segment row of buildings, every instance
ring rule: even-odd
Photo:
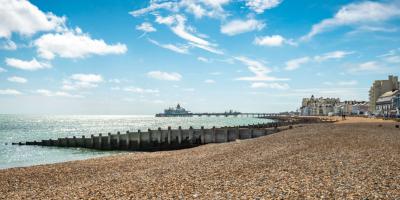
[[[400,115],[400,98],[399,85],[398,77],[390,75],[388,80],[375,80],[369,91],[369,102],[365,101],[342,101],[338,98],[325,98],[321,97],[317,98],[312,95],[311,98],[303,98],[299,113],[304,116],[344,115],[371,115],[391,117],[398,116]]]

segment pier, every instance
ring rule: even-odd
[[[139,151],[149,151],[170,150],[186,148],[198,146],[203,144],[214,143],[222,143],[246,139],[254,138],[271,134],[288,129],[293,128],[293,125],[304,123],[313,123],[330,122],[326,120],[318,118],[297,118],[299,119],[281,120],[277,122],[262,124],[256,124],[245,126],[210,128],[206,129],[203,127],[196,129],[191,127],[188,129],[183,129],[180,127],[177,129],[171,129],[171,127],[164,129],[159,128],[155,130],[149,129],[146,131],[139,130],[135,132],[127,131],[124,133],[118,132],[114,134],[109,133],[105,134],[92,135],[89,137],[84,136],[76,137],[52,139],[37,141],[33,141],[14,143],[12,145],[28,145],[49,146],[62,147],[85,148],[101,150],[116,150]]]
[[[227,117],[231,116],[238,117],[253,117],[262,118],[278,116],[278,114],[270,113],[251,113],[231,112],[220,112],[222,113],[214,112],[205,112],[203,113],[162,113],[156,114],[156,117],[193,117],[195,116],[200,117],[205,116],[209,117],[213,116],[220,117],[222,116]]]

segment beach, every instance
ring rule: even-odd
[[[349,118],[345,121],[337,123],[297,125],[292,129],[263,137],[220,144],[210,144],[184,150],[144,153],[133,152],[85,160],[28,167],[0,170],[0,198],[7,199],[149,199],[267,199],[273,198],[328,199],[338,198],[343,199],[353,198],[360,199],[400,199],[400,129],[395,127],[396,122],[359,118]]]

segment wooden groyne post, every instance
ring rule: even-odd
[[[109,133],[104,137],[101,133],[96,136],[92,134],[90,138],[73,136],[72,138],[59,138],[56,140],[51,139],[47,140],[28,142],[23,143],[21,142],[11,144],[16,145],[31,145],[46,146],[69,147],[77,147],[102,150],[123,150],[146,151],[169,150],[191,147],[211,143],[221,143],[234,141],[240,139],[248,139],[268,135],[279,131],[293,128],[293,125],[303,123],[330,122],[319,118],[313,120],[309,118],[301,118],[297,119],[293,119],[271,123],[243,126],[228,127],[216,128],[215,126],[209,129],[205,129],[203,125],[198,129],[191,127],[184,129],[180,126],[175,130],[169,127],[165,130],[159,128],[155,131],[148,129],[147,132],[141,132],[141,130],[134,132],[126,131],[125,135],[118,132],[114,135]]]

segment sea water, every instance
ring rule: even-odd
[[[245,125],[270,122],[272,120],[246,117],[174,117],[158,118],[153,116],[101,115],[0,115],[0,169],[54,163],[74,160],[78,160],[121,153],[117,151],[103,151],[91,150],[83,148],[70,148],[27,146],[11,145],[12,142],[38,141],[48,139],[53,139],[76,136],[79,137],[83,135],[89,138],[91,134],[103,134],[121,132],[142,130],[162,128],[165,129],[169,126],[177,129],[179,125],[183,128],[195,127],[199,129],[202,125],[206,128],[214,127]]]

